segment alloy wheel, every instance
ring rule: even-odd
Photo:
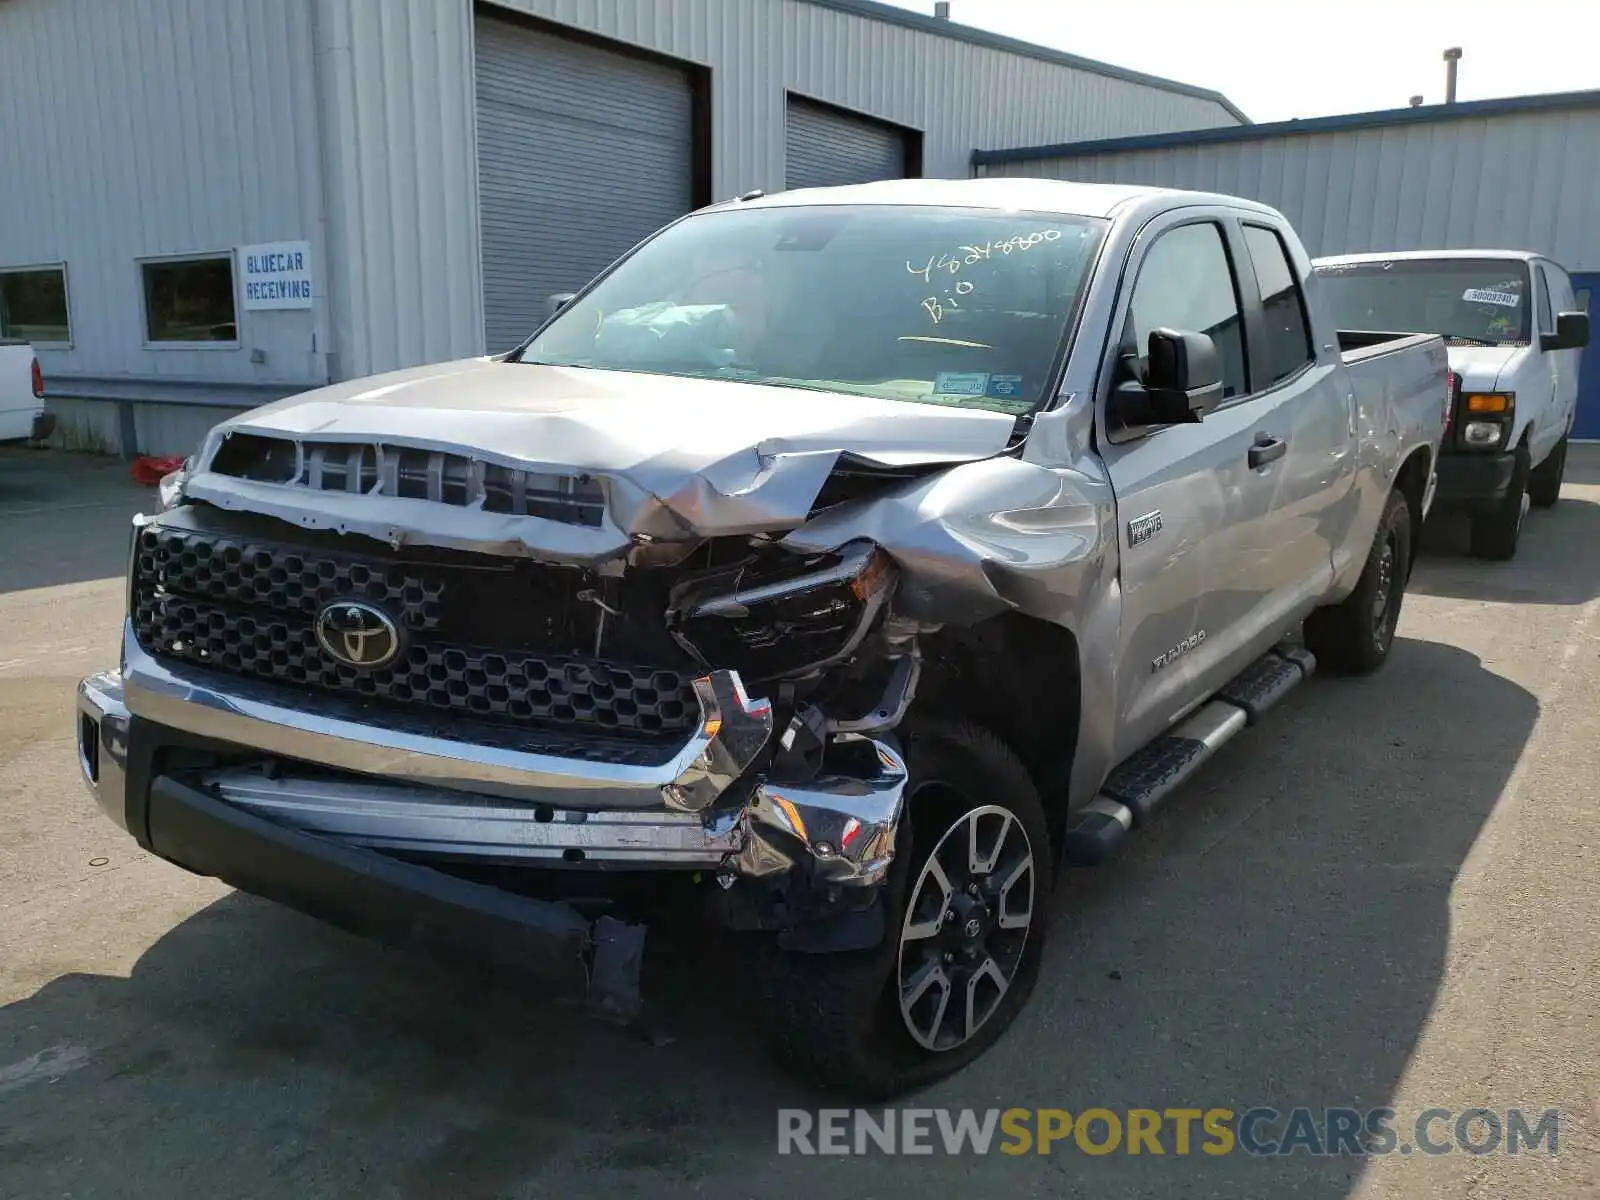
[[[1032,846],[1022,822],[1003,806],[988,805],[969,810],[944,832],[922,866],[911,890],[900,938],[898,975],[901,1016],[911,1037],[926,1050],[942,1052],[955,1049],[969,1041],[999,1009],[1020,966],[1038,898]]]

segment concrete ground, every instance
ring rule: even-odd
[[[1008,1037],[978,1064],[912,1101],[919,1106],[1394,1107],[1405,1121],[1427,1107],[1562,1109],[1557,1154],[1286,1158],[1083,1155],[828,1159],[776,1155],[777,1108],[826,1105],[765,1065],[751,1034],[763,1017],[715,972],[680,959],[660,979],[672,1042],[651,1046],[542,1003],[534,989],[361,941],[150,858],[96,812],[77,779],[70,714],[75,679],[115,659],[127,517],[150,499],[117,462],[0,450],[0,1197],[598,1197],[902,1196],[1065,1195],[1557,1200],[1600,1192],[1600,783],[1600,455],[1575,452],[1562,505],[1532,514],[1519,558],[1499,566],[1464,557],[1457,531],[1438,530],[1412,582],[1393,659],[1375,679],[1313,682],[1219,756],[1118,863],[1068,880],[1037,995]]]

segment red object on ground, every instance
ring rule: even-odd
[[[164,476],[181,468],[186,458],[180,455],[160,457],[140,456],[135,459],[131,471],[133,479],[138,483],[147,486],[156,486]]]

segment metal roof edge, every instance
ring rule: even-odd
[[[937,18],[876,0],[804,0],[810,4],[1037,59],[1216,103],[1242,124],[1248,125],[1251,119],[1221,92],[1121,67],[944,19]]]
[[[983,165],[1053,158],[1087,156],[1123,151],[1251,141],[1276,137],[1357,130],[1389,126],[1566,109],[1600,108],[1600,89],[1433,105],[1238,126],[1230,126],[997,150],[974,150],[972,164]]]

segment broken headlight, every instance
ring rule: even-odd
[[[185,486],[192,472],[194,459],[191,457],[184,460],[180,467],[163,475],[158,482],[159,511],[164,512],[178,505],[183,499]]]
[[[854,541],[829,554],[794,558],[792,562],[751,565],[698,581],[675,596],[668,617],[673,636],[705,666],[736,669],[748,683],[811,674],[843,660],[861,644],[891,592],[897,574],[890,557],[870,541]]]

